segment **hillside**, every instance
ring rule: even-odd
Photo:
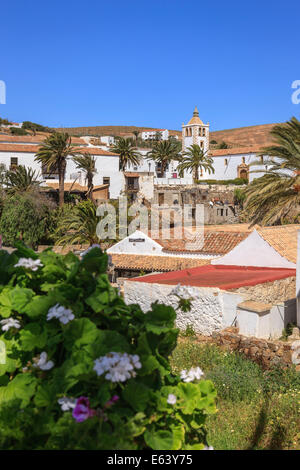
[[[145,127],[129,126],[90,126],[86,127],[59,128],[56,130],[67,132],[74,136],[83,135],[89,135],[102,136],[106,135],[123,136],[132,136],[134,131],[142,132],[147,131],[158,130],[158,128]],[[181,136],[181,131],[169,130],[171,135],[176,135]]]
[[[214,131],[210,133],[210,141],[215,140],[218,144],[224,141],[228,144],[229,147],[247,147],[256,146],[263,147],[269,145],[271,141],[270,131],[275,124],[265,124],[260,125]],[[158,130],[157,128],[130,126],[88,126],[86,127],[58,128],[57,130],[69,132],[70,134],[75,136],[84,135],[97,135],[101,136],[105,135],[124,136],[132,136],[134,131],[141,131]],[[178,135],[181,140],[181,131],[175,130],[169,130],[170,135]]]

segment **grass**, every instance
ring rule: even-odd
[[[172,356],[172,366],[175,372],[198,365],[205,373],[205,378],[213,380],[218,392],[217,406],[218,410],[216,415],[209,416],[207,421],[209,442],[216,450],[241,450],[248,449],[259,450],[263,449],[290,450],[300,450],[300,374],[293,369],[274,368],[270,371],[263,371],[260,366],[239,354],[223,351],[215,345],[199,343],[196,337],[181,337]]]

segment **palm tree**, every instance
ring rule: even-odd
[[[96,234],[96,229],[99,219],[96,214],[97,209],[93,202],[89,200],[81,202],[77,205],[72,207],[69,209],[64,211],[58,223],[56,231],[56,245],[81,244],[89,243],[91,245],[99,242],[99,239]]]
[[[133,134],[135,137],[136,143],[136,147],[138,147],[138,143],[139,131],[135,130],[134,129]]]
[[[115,144],[110,147],[110,150],[118,154],[119,156],[119,167],[121,171],[125,171],[127,165],[138,165],[142,156],[136,151],[136,148],[133,143],[131,138],[126,138],[118,137]]]
[[[210,158],[207,154],[200,146],[196,144],[192,144],[187,150],[183,155],[179,163],[177,168],[181,177],[182,177],[185,170],[192,172],[194,176],[194,181],[199,180],[199,170],[206,170],[209,174],[214,173],[213,162],[212,158]]]
[[[290,218],[297,217],[299,213],[300,195],[300,121],[294,117],[290,121],[273,127],[271,134],[274,140],[274,144],[265,148],[257,155],[263,158],[250,165],[265,166],[262,170],[254,170],[252,171],[266,173],[261,178],[257,178],[250,184],[246,190],[245,212],[253,224],[259,223],[266,225],[282,224],[285,218]],[[264,161],[263,156],[269,155],[269,160]]]
[[[67,133],[54,132],[45,139],[39,149],[34,159],[39,162],[48,169],[46,170],[52,173],[57,170],[59,178],[59,204],[61,207],[64,203],[64,183],[67,160],[67,157],[78,154],[78,147],[72,146],[71,140],[71,136]]]
[[[35,171],[30,168],[28,169],[24,166],[16,166],[15,170],[7,171],[5,174],[3,182],[4,182],[6,191],[11,194],[19,192],[29,192],[36,188],[40,185],[40,181],[38,181],[38,176]]]
[[[85,173],[85,177],[88,189],[87,193],[87,197],[92,200],[93,200],[93,178],[96,172],[95,164],[96,162],[95,158],[91,155],[87,153],[82,153],[84,154],[77,155],[73,157],[73,159],[76,165],[76,168],[81,170]]]
[[[162,141],[158,141],[154,144],[152,149],[147,154],[147,159],[152,160],[161,165],[161,174],[164,176],[167,167],[170,162],[175,160],[175,161],[180,159],[180,145],[178,142],[174,142],[167,140]]]

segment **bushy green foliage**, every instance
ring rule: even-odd
[[[206,183],[210,185],[214,184],[221,185],[244,185],[248,184],[248,180],[243,178],[234,178],[236,179],[221,180],[209,179],[203,180],[199,180],[198,179],[197,184]]]
[[[169,357],[176,345],[178,330],[174,328],[175,312],[172,307],[156,304],[145,315],[138,305],[126,305],[116,289],[111,286],[106,275],[107,257],[98,247],[92,248],[80,259],[71,253],[65,256],[58,255],[48,249],[38,256],[20,243],[17,250],[10,255],[5,251],[0,251],[0,319],[12,318],[19,322],[19,328],[12,327],[7,331],[1,331],[0,340],[6,344],[7,359],[5,364],[0,365],[0,449],[7,449],[167,449],[202,449],[206,441],[205,416],[215,412],[215,389],[210,381],[202,380],[198,383],[186,383],[181,381],[178,375],[171,372]],[[103,374],[98,375],[94,369],[95,360],[113,352],[138,355],[141,365],[127,381],[113,382]],[[88,397],[93,413],[88,419],[78,423],[74,418],[74,411],[63,411],[57,401],[63,397],[73,398]],[[47,319],[50,308],[58,304],[72,310],[74,317],[64,324],[57,318]],[[53,362],[52,367],[42,371],[37,366],[43,352],[47,352],[47,359]],[[32,258],[36,265],[36,270],[14,265],[24,263],[21,258]],[[175,395],[177,400],[175,404],[169,404],[169,395]],[[110,400],[117,395],[118,399],[111,404]]]
[[[34,247],[48,239],[50,230],[52,230],[52,215],[48,204],[46,200],[42,198],[36,193],[31,193],[27,194],[17,194],[10,197],[6,197],[3,202],[2,214],[0,221],[0,231],[4,246],[13,246],[15,242],[21,238],[30,246]]]
[[[28,121],[24,121],[22,124],[22,129],[26,130],[30,130],[34,132],[52,132],[52,129],[48,127],[35,123]]]
[[[27,133],[26,130],[22,128],[15,127],[11,127],[10,129],[10,133],[13,135],[23,136],[24,135],[28,135],[28,131]]]

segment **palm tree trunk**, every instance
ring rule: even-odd
[[[199,170],[198,166],[196,166],[194,176],[194,181],[195,183],[198,179],[199,181]]]
[[[59,179],[59,205],[61,208],[64,204],[64,182],[65,176],[66,162],[63,162],[58,165]]]
[[[90,200],[93,201],[93,176],[88,176],[88,191],[87,195]]]

